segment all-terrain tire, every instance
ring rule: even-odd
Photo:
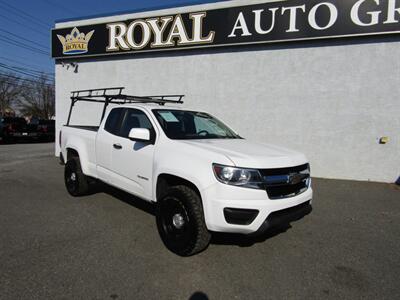
[[[84,175],[82,171],[80,162],[79,157],[74,157],[67,161],[65,166],[64,173],[64,179],[65,185],[69,194],[75,197],[82,196],[88,194],[89,190],[89,186],[88,177]]]
[[[169,188],[157,204],[157,209],[156,218],[158,230],[161,238],[166,247],[174,253],[180,256],[190,256],[200,252],[207,248],[210,242],[211,235],[206,226],[204,216],[201,198],[194,190],[187,186],[180,185]]]

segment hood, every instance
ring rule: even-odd
[[[290,167],[304,164],[308,162],[305,156],[298,152],[274,145],[251,142],[244,139],[206,139],[204,140],[186,140],[181,142],[189,145],[202,148],[206,150],[221,154],[227,157],[235,166],[249,168],[266,168],[279,168]]]

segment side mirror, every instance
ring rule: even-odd
[[[150,142],[151,140],[150,134],[150,130],[145,128],[132,128],[129,133],[128,138],[133,141],[144,142]]]

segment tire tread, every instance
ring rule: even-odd
[[[79,157],[74,157],[69,160],[66,164],[71,163],[70,161],[71,161],[76,164],[76,169],[75,171],[77,176],[78,186],[78,190],[71,196],[73,196],[77,197],[87,195],[89,191],[89,186],[88,177],[83,173]]]
[[[201,199],[197,193],[191,188],[187,186],[183,185],[179,185],[169,188],[164,195],[165,196],[172,194],[177,194],[181,196],[179,200],[184,202],[190,211],[190,213],[194,219],[196,224],[197,234],[194,244],[189,246],[189,247],[180,251],[176,254],[183,256],[191,256],[200,252],[207,248],[209,244],[211,239],[211,235],[206,226],[204,218],[204,214]]]

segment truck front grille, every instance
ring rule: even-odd
[[[288,168],[270,169],[263,169],[259,170],[263,178],[265,188],[269,198],[272,199],[277,199],[288,198],[293,197],[305,192],[309,188],[310,176],[309,164],[305,164],[303,165]]]

